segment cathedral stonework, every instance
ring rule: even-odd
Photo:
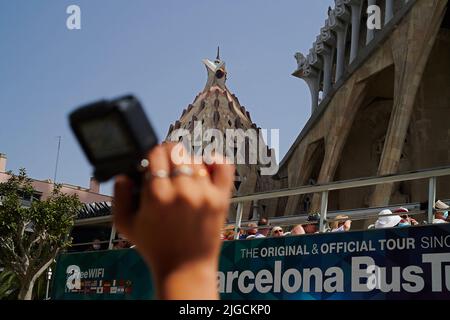
[[[307,55],[299,53],[295,55],[298,67],[293,75],[304,80],[310,89],[312,102],[310,119],[281,163],[279,177],[287,187],[293,187],[359,178],[394,174],[449,165],[450,161],[450,92],[447,87],[450,81],[450,20],[447,0],[336,0],[334,9],[329,9],[328,18]],[[330,192],[328,206],[330,210],[344,210],[427,201],[427,181],[423,180]],[[288,215],[318,211],[320,207],[320,194],[289,197],[284,213]],[[380,30],[369,30],[366,25],[368,6],[375,5],[381,9],[382,24]],[[450,178],[438,178],[438,197],[446,198],[450,193]]]
[[[252,150],[246,132],[253,132],[257,134],[261,130],[252,121],[249,112],[240,103],[238,99],[226,86],[227,73],[225,62],[221,60],[218,51],[217,58],[213,61],[203,60],[207,70],[207,82],[202,92],[198,94],[192,103],[187,108],[183,110],[180,119],[170,126],[166,140],[183,140],[178,135],[174,135],[175,131],[189,132],[192,140],[188,142],[187,147],[192,149],[192,154],[199,154],[197,149],[206,150],[207,145],[214,142],[214,138],[203,134],[209,130],[214,129],[220,132],[225,142],[227,142],[227,133],[231,130],[241,137],[244,144],[243,148],[238,148],[237,141],[233,141],[233,150],[235,158],[241,157],[245,163],[237,163],[236,168],[234,188],[234,195],[245,195],[260,191],[265,191],[273,189],[272,178],[261,174],[262,165],[258,161],[254,162],[248,160],[259,150]],[[254,219],[260,216],[267,216],[270,209],[263,203],[251,202],[245,203],[243,209],[243,219]],[[265,153],[270,157],[272,153],[258,135],[258,143],[261,143]],[[234,220],[236,212],[236,206],[231,206],[229,219]],[[225,143],[221,147],[225,156]],[[237,154],[239,152],[244,154]]]
[[[278,173],[271,176],[260,175],[261,164],[239,164],[236,171],[235,195],[246,195],[261,191],[267,191],[367,177],[388,175],[450,165],[450,91],[447,86],[450,82],[450,19],[447,0],[335,0],[335,8],[329,8],[328,17],[308,53],[296,53],[297,68],[292,75],[305,81],[311,92],[311,116],[295,141],[280,163]],[[218,56],[215,61],[203,60],[209,74],[205,88],[183,112],[181,118],[170,126],[169,133],[181,128],[192,132],[196,121],[200,121],[203,128],[215,128],[223,133],[228,129],[259,129],[251,120],[249,113],[225,85],[227,74],[224,63]],[[330,192],[328,208],[332,211],[420,202],[427,201],[427,181],[423,180]],[[320,194],[310,194],[245,204],[243,220],[259,217],[288,216],[318,212],[320,208]],[[380,30],[373,30],[367,27],[368,7],[379,6],[382,18]],[[450,193],[450,177],[442,177],[437,180],[438,198],[446,198]],[[233,220],[236,207],[232,207],[229,220]],[[365,221],[358,227],[366,227],[372,221]]]

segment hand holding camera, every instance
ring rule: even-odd
[[[133,182],[124,176],[117,178],[115,187],[114,220],[119,231],[132,241],[150,266],[157,282],[158,296],[162,298],[181,299],[191,298],[202,299],[219,298],[215,282],[221,243],[219,235],[227,214],[234,171],[233,166],[218,164],[207,165],[201,164],[189,164],[175,165],[171,160],[171,153],[175,145],[171,144],[163,144],[152,149],[148,157],[149,164],[142,187],[138,213],[133,212],[131,188]]]
[[[94,177],[102,183],[117,175],[113,208],[114,221],[117,229],[133,243],[149,265],[155,282],[158,298],[165,299],[217,299],[216,275],[221,243],[219,235],[227,214],[234,175],[234,167],[223,163],[223,159],[217,158],[210,165],[184,158],[183,164],[176,164],[172,159],[172,152],[183,146],[166,143],[158,146],[156,136],[138,100],[131,96],[110,101],[100,101],[78,109],[70,115],[71,126],[89,160],[94,167]]]

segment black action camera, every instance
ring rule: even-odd
[[[69,116],[70,125],[86,156],[94,168],[94,176],[97,181],[104,182],[119,174],[124,174],[132,178],[135,182],[135,188],[140,190],[141,174],[139,170],[142,161],[150,150],[158,143],[157,137],[139,101],[130,94],[113,100],[102,100],[81,107],[72,112]]]

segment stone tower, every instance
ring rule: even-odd
[[[311,184],[322,184],[365,177],[380,176],[450,165],[450,133],[448,120],[450,116],[450,92],[447,88],[450,81],[450,12],[447,0],[335,0],[335,7],[329,10],[327,19],[308,53],[295,55],[298,67],[293,75],[305,81],[311,92],[312,112],[311,117],[282,161],[278,176],[284,187],[294,187]],[[427,181],[423,180],[330,192],[328,208],[332,210],[343,210],[427,201]],[[285,210],[286,215],[316,212],[320,209],[320,194],[289,197]],[[370,30],[366,25],[368,6],[377,5],[380,9],[381,29]],[[437,187],[437,198],[447,198],[450,193],[450,178],[444,177],[439,179]]]
[[[267,176],[261,176],[259,162],[250,164],[248,160],[256,153],[249,146],[249,139],[242,133],[253,131],[259,135],[260,128],[251,120],[250,113],[240,103],[237,97],[226,87],[227,73],[225,62],[221,60],[218,48],[216,60],[212,61],[204,58],[203,62],[207,70],[207,82],[202,92],[198,94],[192,103],[187,108],[183,110],[180,119],[170,126],[166,140],[181,140],[178,136],[174,139],[175,130],[189,132],[193,140],[188,143],[195,154],[199,155],[198,149],[201,145],[203,152],[208,143],[213,143],[215,138],[204,133],[209,129],[216,129],[224,139],[222,151],[226,148],[226,132],[230,129],[234,130],[238,129],[238,135],[242,136],[245,146],[244,150],[237,147],[237,140],[232,140],[234,156],[239,157],[237,153],[241,152],[240,156],[245,160],[245,164],[236,164],[234,195],[243,195],[271,189],[271,178]],[[243,209],[243,219],[255,219],[269,210],[265,204],[246,202]],[[233,221],[236,213],[236,206],[231,207],[228,220]],[[265,152],[270,158],[271,152],[264,143]],[[194,132],[202,132],[200,137]]]

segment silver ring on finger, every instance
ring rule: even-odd
[[[188,176],[193,176],[194,172],[192,168],[190,166],[184,165],[182,166],[180,166],[174,169],[172,173],[172,177],[175,177],[183,175]]]
[[[168,178],[170,177],[169,172],[163,169],[159,169],[154,172],[147,171],[145,177],[148,181],[149,180],[152,178],[158,178],[163,179]]]

